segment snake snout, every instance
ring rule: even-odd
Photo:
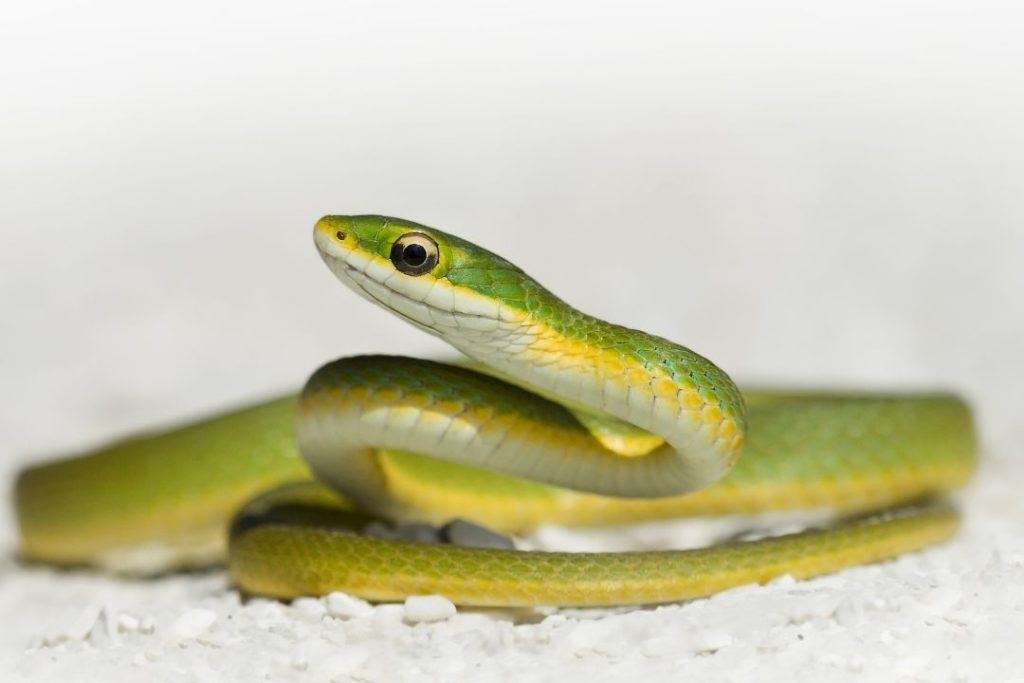
[[[324,216],[314,225],[314,241],[321,254],[330,253],[337,253],[340,249],[350,250],[355,241],[351,218],[345,216]]]

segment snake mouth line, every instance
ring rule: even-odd
[[[428,312],[443,316],[450,316],[455,320],[457,329],[461,327],[457,324],[460,318],[482,321],[492,322],[498,325],[503,321],[500,315],[492,316],[476,313],[445,309],[424,300],[418,300],[387,285],[385,281],[377,280],[367,275],[364,270],[352,265],[348,258],[329,254],[332,263],[341,267],[333,270],[365,297],[385,305],[405,320],[435,334],[443,334],[440,330],[424,322],[411,317],[391,302],[381,300],[365,286],[365,282],[373,282],[384,288],[400,301],[411,306],[423,306]],[[431,317],[433,324],[439,327],[444,325],[432,314]],[[442,285],[438,279],[432,286],[445,286],[454,288],[451,284]]]

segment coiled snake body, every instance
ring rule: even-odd
[[[573,309],[506,260],[457,237],[412,222],[379,216],[327,216],[313,230],[318,251],[336,276],[357,293],[446,341],[477,363],[470,368],[401,357],[346,357],[318,369],[299,396],[281,398],[173,431],[133,439],[89,454],[22,471],[15,490],[24,557],[66,565],[89,564],[120,570],[156,570],[208,562],[224,555],[235,583],[248,592],[283,597],[342,591],[378,601],[439,592],[457,603],[481,605],[592,605],[675,601],[785,574],[807,577],[917,549],[950,537],[959,522],[955,510],[939,496],[963,483],[974,469],[974,438],[969,410],[957,397],[944,394],[885,395],[740,392],[727,375],[704,357],[667,340],[600,320]],[[695,550],[615,553],[524,552],[368,537],[359,532],[373,518],[441,523],[461,517],[503,532],[521,532],[544,522],[585,525],[695,514],[746,513],[824,507],[849,516],[825,529]]]

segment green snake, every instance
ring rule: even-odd
[[[458,604],[495,606],[644,604],[682,600],[786,574],[806,577],[895,556],[950,538],[959,517],[944,495],[967,481],[976,466],[970,409],[954,395],[784,392],[740,392],[728,375],[704,357],[669,340],[600,320],[571,307],[507,260],[456,236],[406,220],[379,216],[326,216],[314,226],[315,245],[329,268],[351,290],[447,342],[473,362],[466,366],[384,355],[341,358],[317,370],[301,392],[160,434],[139,436],[84,455],[25,469],[14,489],[24,559],[127,571],[158,571],[226,559],[233,582],[245,592],[285,598],[341,591],[376,601],[400,600],[412,595],[441,594]],[[460,546],[364,535],[371,520],[446,522],[459,517],[501,532],[522,533],[542,523],[592,525],[681,516],[805,509],[830,509],[836,519],[823,528],[699,549],[612,553],[571,553]]]

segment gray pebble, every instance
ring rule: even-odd
[[[490,530],[484,527],[462,519],[456,519],[440,528],[440,536],[442,540],[455,545],[470,547],[515,550],[515,545],[511,538]]]
[[[365,535],[382,539],[437,543],[445,543],[468,547],[515,550],[515,546],[512,539],[474,523],[461,519],[456,519],[440,528],[424,523],[404,523],[393,526],[381,521],[375,521],[368,524],[362,530]]]
[[[394,532],[400,540],[438,543],[443,541],[440,533],[438,529],[431,525],[423,523],[403,523],[394,527]]]
[[[374,521],[365,525],[362,530],[363,534],[372,537],[394,540],[397,539],[397,535],[391,526],[381,521]]]

